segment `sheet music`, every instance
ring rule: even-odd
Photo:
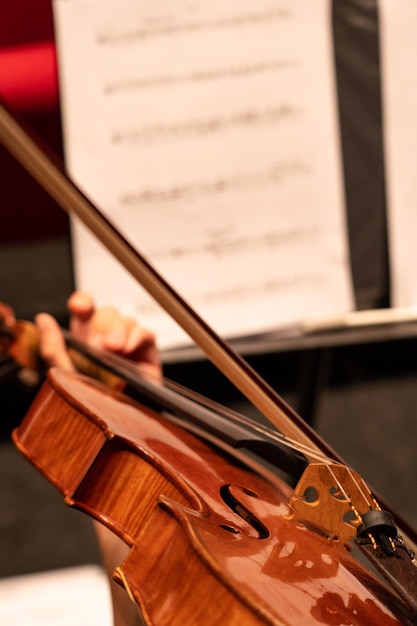
[[[330,0],[215,0],[134,2],[123,0],[55,0],[55,9],[67,164],[71,175],[126,236],[219,334],[228,337],[264,332],[308,316],[341,314],[353,308],[346,232],[332,52]],[[100,304],[116,303],[123,312],[134,315],[157,332],[161,348],[189,342],[183,333],[80,225],[73,224],[76,285],[93,293]]]
[[[417,135],[417,67],[415,61],[417,54],[416,28],[417,24],[417,3],[413,0],[403,0],[395,2],[388,0],[380,0],[381,43],[383,74],[382,78],[384,109],[384,126],[386,172],[392,295],[392,306],[409,307],[417,307],[417,282],[416,278],[417,256],[416,236],[417,232],[417,174],[416,157]]]

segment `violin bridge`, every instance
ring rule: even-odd
[[[362,478],[355,472],[346,466],[335,463],[312,463],[307,466],[299,481],[289,502],[290,510],[288,517],[322,533],[341,545],[349,545],[357,533],[357,529],[362,522],[362,514],[379,507]]]

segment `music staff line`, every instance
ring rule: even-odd
[[[113,131],[110,136],[110,141],[112,145],[144,143],[148,144],[189,136],[203,136],[243,127],[249,127],[276,124],[301,115],[301,109],[290,103],[284,103],[264,110],[249,109],[241,111],[229,116],[221,116],[202,119],[196,118],[189,120],[164,124],[155,124],[136,129]]]
[[[225,238],[220,237],[216,238],[209,235],[206,242],[195,245],[189,245],[185,248],[178,246],[174,246],[164,249],[153,249],[147,254],[153,259],[159,262],[168,259],[175,260],[184,259],[197,256],[201,254],[205,254],[218,258],[225,256],[229,257],[234,254],[251,253],[255,253],[260,250],[277,249],[285,245],[302,244],[310,244],[318,235],[318,228],[313,224],[297,227],[276,229],[261,233],[257,236],[229,236]]]
[[[177,86],[192,83],[200,83],[218,81],[225,79],[242,78],[247,78],[266,73],[287,70],[296,68],[299,64],[298,60],[294,58],[282,58],[282,59],[262,61],[251,65],[237,65],[228,67],[201,69],[182,74],[163,74],[146,77],[136,77],[126,78],[122,80],[104,83],[102,89],[105,95],[116,95],[122,92],[146,90],[152,88]]]
[[[261,296],[266,293],[286,293],[289,291],[300,290],[307,287],[312,290],[319,288],[324,282],[324,277],[322,273],[316,272],[309,273],[311,274],[295,275],[276,280],[258,281],[251,285],[220,290],[211,290],[199,295],[188,294],[188,299],[198,309],[208,303],[212,305],[216,303],[222,304],[230,300],[234,302],[247,300],[251,301],[255,298]],[[137,313],[141,315],[155,315],[159,312],[158,305],[152,302],[139,301],[136,306]]]
[[[147,40],[152,38],[174,36],[181,34],[242,27],[267,23],[278,20],[289,20],[292,16],[292,12],[287,8],[280,7],[275,9],[259,12],[245,13],[228,17],[202,21],[194,20],[184,21],[176,24],[168,23],[158,23],[157,19],[155,24],[150,22],[148,27],[141,26],[127,30],[120,31],[112,30],[113,26],[107,24],[100,29],[96,36],[96,43],[101,46],[130,45]],[[159,22],[163,22],[162,18]]]
[[[275,163],[263,170],[244,172],[239,172],[230,176],[226,176],[207,181],[193,181],[189,183],[178,183],[170,187],[160,188],[147,187],[136,192],[124,192],[119,198],[119,204],[123,207],[135,208],[139,206],[143,208],[148,206],[154,210],[154,204],[164,206],[168,203],[179,202],[183,203],[198,200],[202,198],[217,196],[224,194],[271,184],[279,184],[291,176],[308,176],[311,172],[311,168],[307,163],[296,160]]]

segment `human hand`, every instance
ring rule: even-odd
[[[107,350],[125,356],[140,366],[142,374],[160,381],[161,375],[161,364],[154,334],[149,330],[142,327],[133,318],[122,316],[115,308],[107,307],[96,310],[91,296],[85,292],[77,291],[68,299],[68,307],[71,314],[70,325],[70,331],[76,338],[94,347]],[[74,366],[66,347],[62,333],[55,319],[46,313],[36,315],[35,321],[40,335],[40,351],[43,358],[49,366],[56,366],[69,370],[74,370]]]

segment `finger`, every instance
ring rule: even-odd
[[[142,335],[141,330],[134,319],[120,316],[109,310],[104,326],[103,338],[104,348],[127,356],[135,352],[142,342]]]
[[[87,341],[89,331],[90,321],[93,317],[95,313],[94,301],[90,295],[82,291],[77,291],[72,294],[67,303],[67,306],[71,314],[70,327],[72,334],[82,341]]]
[[[114,309],[103,309],[97,316],[96,322],[91,330],[100,336],[100,340],[104,348],[127,356],[131,356],[140,353],[143,361],[144,355],[149,347],[155,343],[155,337],[150,331],[140,326],[135,319],[128,317],[123,317]]]
[[[156,345],[155,336],[152,332],[138,324],[134,318],[121,316],[115,308],[105,308],[97,312],[92,320],[89,335],[89,342],[97,347],[117,353],[127,357],[136,363],[151,376],[160,380],[161,376],[161,367],[158,350]]]
[[[0,302],[0,317],[2,318],[4,322],[7,326],[11,326],[14,324],[15,320],[14,313],[11,307],[8,305],[2,302]]]
[[[54,366],[69,370],[74,370],[74,367],[66,349],[65,342],[60,327],[53,317],[42,312],[35,317],[35,322],[39,331],[40,343],[40,353],[42,357],[49,366]]]
[[[141,368],[145,369],[153,378],[161,379],[161,365],[159,353],[156,343],[155,335],[151,331],[136,324],[130,329],[125,346],[125,355],[130,357],[133,360],[141,364]]]
[[[154,337],[152,333],[146,329],[140,326],[132,319],[132,322],[126,330],[126,336],[124,348],[124,352],[127,354],[132,354],[138,351],[145,352],[148,346],[154,341]]]
[[[105,307],[96,312],[90,319],[87,330],[87,337],[88,343],[96,347],[101,348],[111,349],[115,351],[121,350],[125,340],[125,331],[123,322],[121,317],[115,308],[109,307]]]
[[[133,324],[129,329],[124,348],[124,353],[130,355],[139,354],[142,360],[159,365],[159,353],[156,344],[155,336],[151,331],[136,324]]]

